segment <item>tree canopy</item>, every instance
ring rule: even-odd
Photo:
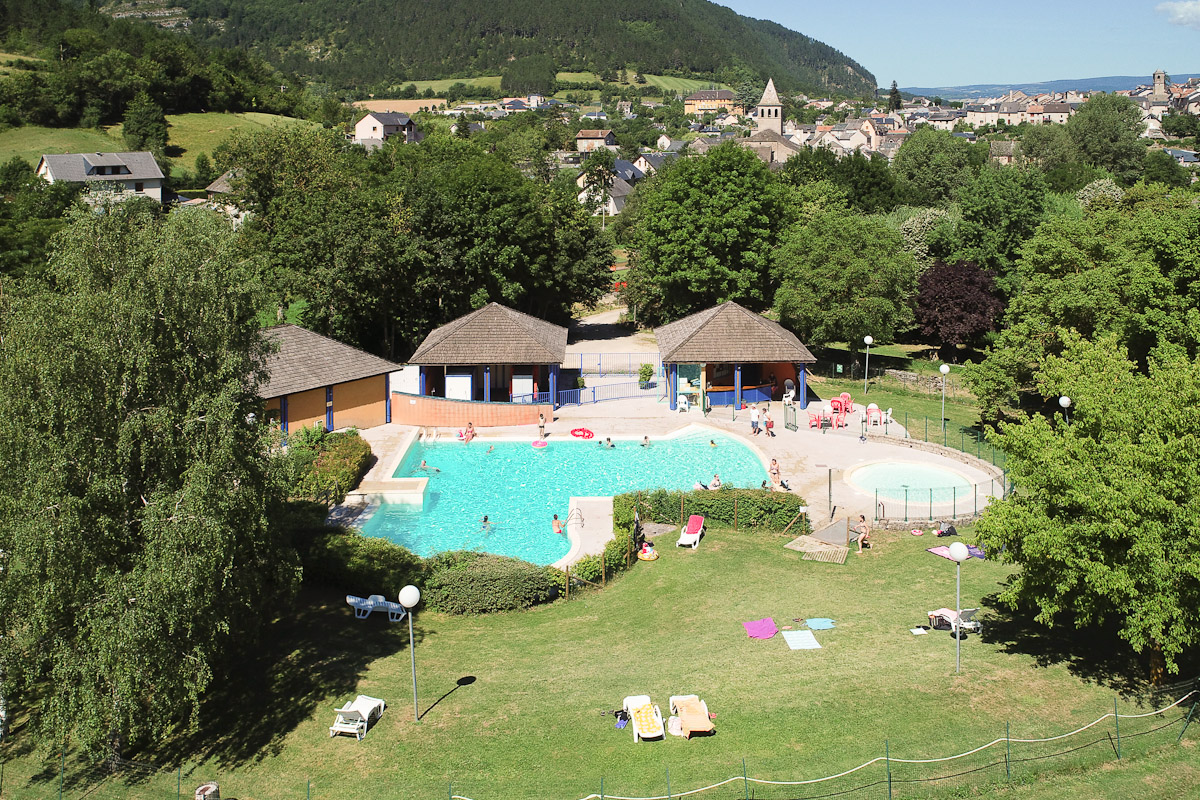
[[[788,190],[753,152],[732,143],[713,148],[705,157],[678,159],[643,188],[630,225],[630,239],[635,249],[630,273],[628,295],[645,320],[656,323],[667,322],[731,299],[757,311],[770,306],[772,291],[769,272],[771,255],[780,233],[794,214]]]
[[[860,342],[868,333],[882,344],[891,341],[913,323],[909,301],[913,294],[917,271],[917,261],[904,248],[900,234],[881,219],[850,214],[823,213],[787,231],[774,261],[774,273],[780,283],[774,301],[781,322],[794,330],[805,343],[817,345],[838,341]]]
[[[1174,347],[1159,348],[1140,371],[1111,334],[1091,343],[1066,333],[1063,354],[1049,357],[1035,377],[1040,395],[1056,400],[1061,394],[1071,398],[1069,425],[1060,414],[1052,420],[1039,416],[1017,423],[1005,423],[989,439],[1006,452],[1006,470],[1017,488],[1010,497],[990,504],[976,528],[979,540],[990,557],[1021,566],[999,597],[1010,605],[1036,610],[1036,621],[1048,626],[1069,625],[1081,627],[1111,622],[1135,650],[1161,653],[1170,672],[1178,671],[1180,655],[1200,639],[1200,367]]]
[[[895,175],[908,202],[917,205],[942,205],[954,200],[973,175],[969,145],[964,139],[954,137],[951,133],[924,124],[906,138],[896,155],[893,164]]]
[[[0,317],[0,408],[7,422],[0,430],[0,506],[4,580],[0,581],[0,693],[22,707],[40,706],[30,722],[47,744],[71,741],[93,751],[195,718],[201,693],[229,666],[228,656],[252,639],[265,614],[297,581],[296,561],[270,520],[282,492],[269,467],[264,428],[247,415],[263,413],[256,393],[265,351],[256,321],[255,275],[236,254],[235,236],[227,220],[199,210],[157,217],[148,201],[136,200],[95,211],[79,209],[59,238],[51,266],[57,290],[13,299]]]
[[[1133,183],[1141,173],[1145,149],[1138,139],[1142,129],[1140,110],[1130,98],[1113,94],[1098,93],[1091,96],[1066,123],[1066,131],[1084,163],[1108,171],[1126,185]]]

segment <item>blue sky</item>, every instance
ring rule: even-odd
[[[974,0],[843,0],[835,2],[812,0],[715,0],[746,16],[771,20],[835,47],[870,70],[882,87],[895,80],[902,86],[948,86],[982,83],[1015,83],[1122,75],[1145,75],[1147,84],[1153,71],[1161,67],[1170,74],[1200,73],[1200,0],[1171,2],[1134,0],[1012,0],[1002,3],[981,3]]]

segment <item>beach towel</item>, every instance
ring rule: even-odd
[[[743,625],[749,637],[757,639],[770,639],[779,631],[771,617],[745,622],[744,621]]]
[[[833,619],[825,618],[810,618],[806,620],[807,626],[812,630],[826,630],[835,628],[835,622]]]
[[[909,631],[914,635],[926,635],[929,633],[926,629],[918,627],[919,628],[914,628]]]
[[[663,729],[661,724],[655,717],[652,705],[648,704],[632,710],[632,714],[642,738],[654,738],[663,735]]]
[[[698,699],[676,700],[676,709],[681,725],[683,735],[689,738],[694,732],[711,732],[714,728],[713,724]]]
[[[927,551],[950,560],[949,546],[944,545],[928,548]],[[968,545],[968,552],[970,557],[986,560],[984,552],[978,547],[974,545]]]
[[[821,645],[817,641],[812,631],[808,630],[801,631],[784,631],[783,635],[790,649],[794,650],[801,649],[821,649]]]

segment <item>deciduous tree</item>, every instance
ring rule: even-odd
[[[1055,401],[1061,394],[1071,398],[1070,424],[1057,414],[1052,421],[1040,415],[1021,423],[1004,423],[990,439],[1006,453],[1006,469],[1017,488],[1012,495],[989,506],[977,526],[978,539],[990,557],[1021,566],[999,596],[1002,602],[1035,612],[1034,620],[1046,626],[1084,627],[1111,622],[1136,651],[1161,655],[1169,672],[1177,672],[1183,653],[1200,642],[1200,459],[1200,366],[1174,347],[1161,348],[1140,371],[1112,335],[1093,344],[1068,334],[1062,355],[1049,357],[1036,377],[1039,394]]]
[[[94,751],[124,740],[157,737],[182,721],[195,720],[203,691],[232,664],[229,655],[247,642],[297,580],[296,559],[270,521],[283,489],[272,477],[261,418],[263,404],[256,396],[265,350],[256,321],[255,275],[237,253],[229,221],[200,210],[157,217],[143,200],[110,206],[101,214],[79,209],[58,240],[52,264],[58,291],[17,299],[0,316],[0,460],[1,551],[0,610],[0,693],[24,707],[38,707],[29,724],[51,746],[68,741]]]
[[[705,157],[684,158],[638,190],[642,193],[630,234],[634,251],[627,293],[648,322],[667,322],[730,299],[757,310],[769,307],[772,294],[769,272],[771,254],[782,230],[795,213],[787,189],[752,152],[732,143],[713,148]]]
[[[957,346],[974,344],[983,335],[994,330],[1003,305],[997,294],[993,275],[976,264],[962,261],[951,263],[936,261],[919,276],[915,315],[922,334],[938,344],[943,351],[943,359],[956,361]]]
[[[884,344],[912,325],[911,301],[915,288],[917,263],[904,248],[900,235],[880,218],[833,212],[820,215],[787,231],[775,258],[773,272],[780,284],[774,302],[781,322],[793,329],[805,343],[818,345],[838,341],[860,342],[867,333]]]
[[[906,200],[912,205],[943,205],[955,199],[959,191],[972,178],[971,155],[967,141],[924,124],[907,138],[895,156],[893,168]]]
[[[1084,162],[1092,166],[1106,170],[1127,186],[1140,176],[1145,150],[1138,137],[1143,128],[1139,109],[1130,98],[1114,94],[1098,93],[1091,96],[1066,123],[1067,132]]]

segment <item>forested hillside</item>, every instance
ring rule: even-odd
[[[292,115],[304,97],[297,81],[289,80],[259,57],[240,50],[212,48],[144,23],[112,19],[71,0],[6,0],[0,4],[0,45],[9,58],[6,74],[0,75],[0,124],[31,124],[91,127],[119,122],[131,101],[141,93],[170,114],[197,111],[263,111]]]
[[[831,47],[771,22],[749,19],[706,0],[589,0],[568,4],[537,0],[274,0],[180,0],[193,18],[192,35],[221,45],[251,48],[287,69],[347,87],[371,87],[415,79],[495,74],[513,59],[536,54],[549,54],[562,70],[617,70],[625,68],[656,74],[704,75],[731,84],[747,79],[773,77],[780,87],[858,95],[874,92],[875,79],[866,69]]]

